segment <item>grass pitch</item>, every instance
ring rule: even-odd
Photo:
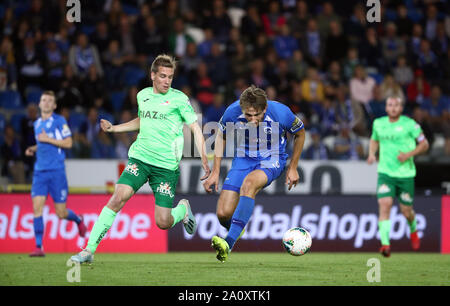
[[[340,285],[450,285],[450,256],[430,253],[393,253],[390,258],[384,258],[375,253],[312,253],[299,257],[294,257],[284,253],[232,253],[227,263],[220,263],[215,258],[215,252],[205,253],[132,254],[96,254],[93,265],[81,265],[79,276],[81,282],[68,282],[67,275],[77,276],[73,271],[68,271],[76,266],[67,265],[68,260],[72,254],[48,254],[43,258],[31,258],[26,254],[0,254],[0,286],[26,286],[35,285],[54,286],[81,285],[94,286],[98,285],[167,286],[293,286],[312,285],[317,286]],[[367,264],[370,258],[378,258],[380,265],[380,282],[368,282],[367,277],[368,271],[375,266]]]

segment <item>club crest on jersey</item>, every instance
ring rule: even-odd
[[[267,134],[272,134],[272,128],[270,127],[264,127],[264,133]]]
[[[125,171],[135,176],[138,176],[139,174],[138,170],[139,171],[138,167],[135,163],[133,164],[128,164],[125,169],[124,171]]]
[[[167,195],[171,198],[175,197],[174,196],[173,192],[172,192],[170,184],[166,182],[161,182],[159,186],[156,191],[161,194],[166,195]]]
[[[378,189],[378,193],[387,193],[391,191],[391,189],[387,186],[389,185],[383,184],[381,185],[380,185]]]

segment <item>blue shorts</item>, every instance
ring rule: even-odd
[[[56,203],[66,203],[68,192],[68,185],[66,176],[65,169],[56,169],[54,170],[34,171],[31,192],[31,197],[42,196],[48,197],[46,195],[50,194],[55,204]]]
[[[267,163],[259,161],[252,161],[245,159],[235,158],[233,161],[232,166],[228,173],[223,185],[222,190],[230,190],[239,193],[243,182],[246,176],[251,172],[255,170],[262,170],[266,175],[268,180],[264,188],[270,185],[273,181],[279,177],[284,170],[286,165],[286,160],[279,160],[274,163]]]

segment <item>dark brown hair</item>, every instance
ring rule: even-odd
[[[251,86],[244,90],[240,97],[240,105],[242,110],[247,109],[251,107],[258,111],[263,110],[266,108],[267,104],[267,95],[263,89],[259,88],[258,89],[255,85],[251,85]]]

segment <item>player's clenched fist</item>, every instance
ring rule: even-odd
[[[113,125],[108,120],[102,119],[100,121],[100,125],[103,131],[106,132],[113,132]]]

